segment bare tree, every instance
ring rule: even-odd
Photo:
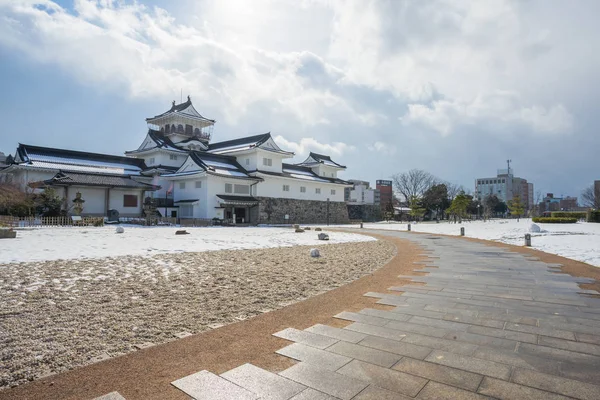
[[[413,169],[412,170],[394,175],[392,178],[395,189],[404,197],[404,201],[408,202],[411,199],[418,198],[420,199],[427,190],[437,183],[437,179],[431,174],[423,170]]]
[[[542,200],[542,193],[539,189],[535,194],[534,201],[533,212],[534,216],[538,216],[541,214],[540,211],[540,204]]]
[[[468,193],[462,185],[454,184],[455,183],[446,182],[447,189],[448,193],[448,197],[450,201],[454,200],[454,199],[459,193],[463,192]]]
[[[600,198],[595,191],[594,185],[593,184],[583,190],[581,194],[582,206],[596,209],[600,209]]]

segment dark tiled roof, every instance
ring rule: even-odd
[[[325,183],[330,183],[347,185],[351,183],[338,178],[331,178],[317,175],[313,172],[311,168],[298,165],[282,163],[282,170],[288,170],[297,171],[300,175],[305,175],[308,177],[306,179],[300,178],[293,176],[291,172],[275,172],[259,170],[253,171],[269,175],[285,177],[302,181],[318,183],[320,182]]]
[[[180,168],[178,167],[162,165],[155,165],[147,168],[143,171],[141,172],[143,172],[155,169],[159,169],[166,170],[174,172],[178,170]]]
[[[221,199],[226,204],[240,205],[251,206],[257,205],[259,201],[255,198],[250,196],[246,196],[224,195],[217,195],[217,197]]]
[[[297,165],[308,165],[316,163],[326,164],[336,166],[342,168],[346,168],[346,166],[339,164],[335,162],[328,156],[312,152],[310,152],[310,153],[306,160],[299,164]],[[315,161],[311,161],[311,159],[313,160]]]
[[[188,107],[192,107],[195,115],[189,115],[196,118],[203,119],[214,123],[215,121],[204,117],[196,111],[192,104],[190,97],[188,95],[187,101],[183,103],[179,104],[175,104],[174,100],[172,106],[168,111],[150,118],[145,119],[148,121],[156,119],[167,115],[172,113],[179,112],[186,110]]]
[[[156,190],[160,188],[159,186],[152,185],[136,181],[129,177],[124,176],[79,173],[69,172],[60,172],[50,179],[43,182],[48,185],[67,186],[75,185],[90,186],[112,187],[117,188],[129,188],[149,190]]]
[[[193,203],[199,201],[199,199],[187,199],[185,200],[180,200],[173,202],[176,203]]]
[[[85,163],[87,161],[92,161],[112,163],[125,164],[141,169],[145,169],[146,166],[143,159],[139,159],[128,157],[119,156],[70,150],[36,146],[23,144],[18,144],[17,153],[24,162],[29,162],[29,153],[40,156],[66,158],[71,159],[78,159]]]
[[[247,145],[252,145],[256,147],[268,140],[271,136],[270,131],[268,133],[250,136],[242,138],[236,139],[220,142],[210,144],[208,151],[215,150],[222,148]]]

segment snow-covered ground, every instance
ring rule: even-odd
[[[16,239],[0,240],[0,264],[5,263],[68,259],[95,258],[131,255],[152,255],[164,253],[198,252],[207,251],[281,247],[301,245],[315,245],[370,241],[375,239],[365,235],[336,232],[329,232],[330,242],[317,241],[317,232],[310,230],[303,233],[296,233],[290,228],[261,227],[251,228],[219,227],[185,228],[190,235],[175,235],[175,231],[181,228],[167,227],[148,227],[124,226],[125,232],[121,234],[115,233],[116,226],[82,228],[71,227],[59,228],[38,228],[19,230]]]
[[[542,251],[585,262],[600,268],[600,224],[579,222],[575,224],[537,224],[542,228],[542,233],[532,233],[532,247]],[[518,222],[514,220],[494,220],[486,222],[478,221],[457,224],[445,222],[436,223],[424,222],[411,225],[412,231],[419,232],[436,233],[450,235],[460,235],[460,227],[465,227],[465,236],[475,238],[497,241],[517,245],[524,245],[524,235],[529,232],[529,228],[532,223],[531,219],[522,219]],[[382,222],[364,224],[364,228],[378,229],[407,230],[407,225],[403,223],[390,223]]]

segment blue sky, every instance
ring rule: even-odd
[[[66,1],[0,0],[0,86],[2,93],[0,151],[13,154],[18,142],[119,154],[138,147],[146,132],[144,118],[165,111],[172,101],[189,94],[199,112],[218,121],[213,135],[215,142],[270,130],[282,147],[297,153],[298,162],[310,151],[326,153],[349,167],[343,177],[374,181],[416,167],[472,190],[474,178],[493,176],[509,157],[516,173],[534,183],[537,191],[578,196],[581,190],[600,177],[599,90],[600,44],[595,16],[600,15],[600,3],[593,1],[566,2],[555,0],[490,0],[483,2],[451,0],[404,1],[400,0],[196,1]]]

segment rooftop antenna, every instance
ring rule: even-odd
[[[510,175],[510,163],[513,161],[509,159],[508,161],[507,159],[507,164],[508,168],[507,170],[507,174]]]

